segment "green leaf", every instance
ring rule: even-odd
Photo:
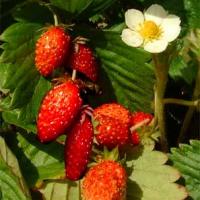
[[[120,34],[114,31],[106,31],[104,32],[93,32],[89,37],[92,43],[96,49],[96,51],[101,62],[100,79],[99,84],[103,91],[103,95],[99,96],[96,101],[100,103],[103,103],[111,101],[116,101],[124,105],[132,110],[141,110],[147,112],[151,112],[151,102],[153,98],[154,72],[153,71],[152,66],[148,63],[151,59],[150,54],[146,53],[142,49],[130,47],[123,43],[121,39]]]
[[[130,173],[128,191],[128,200],[134,199],[143,200],[182,200],[186,198],[187,194],[186,189],[182,186],[175,183],[180,177],[180,173],[174,168],[165,164],[168,159],[167,155],[161,152],[157,151],[153,151],[149,148],[147,149],[139,148],[133,149],[132,156],[128,158],[128,167],[133,168],[132,172]]]
[[[37,113],[42,99],[44,95],[50,87],[50,82],[40,76],[36,69],[34,65],[34,55],[35,43],[38,37],[41,33],[41,25],[33,23],[27,23],[23,22],[14,24],[4,31],[0,38],[4,43],[2,44],[3,52],[0,58],[0,77],[2,77],[0,83],[0,90],[5,94],[5,98],[0,99],[0,108],[4,111],[3,116],[4,120],[10,123],[21,127],[26,129],[26,130],[35,132],[35,122]]]
[[[185,8],[187,12],[187,16],[189,23],[190,27],[193,28],[200,28],[200,20],[199,16],[200,4],[199,0],[184,0],[184,2]]]
[[[106,0],[108,1],[100,0],[67,0],[69,1],[61,0],[51,0],[51,3],[61,9],[63,9],[69,13],[74,15],[73,16],[73,17],[78,15],[81,14],[85,17],[87,16],[88,17],[93,16],[93,15],[101,12],[113,4],[116,0]]]
[[[51,86],[49,81],[48,81],[42,77],[40,77],[40,78],[36,86],[35,86],[33,94],[31,99],[30,100],[26,105],[19,109],[17,109],[6,111],[3,112],[3,119],[7,122],[9,123],[17,126],[23,128],[29,132],[33,132],[36,133],[36,120],[41,101],[46,92],[50,89]]]
[[[47,7],[43,5],[41,5],[35,2],[30,2],[28,1],[22,5],[17,6],[14,11],[13,14],[14,19],[20,22],[32,22],[46,24],[46,23],[50,23],[52,24],[54,22],[53,17],[53,15]],[[33,14],[33,10],[37,10],[37,14]]]
[[[17,160],[13,154],[7,146],[3,138],[1,136],[0,139],[0,187],[1,193],[0,195],[1,199],[6,200],[14,199],[17,200],[29,200],[31,199],[28,188],[27,187],[21,174],[21,172]]]
[[[177,56],[179,57],[174,58],[171,63],[169,71],[169,75],[175,80],[183,79],[184,80],[189,84],[192,84],[196,77],[198,67],[191,62],[192,63],[186,63],[183,57],[181,56]]]
[[[79,14],[85,10],[92,2],[92,0],[67,0],[69,1],[61,0],[51,0],[52,5],[56,6],[61,9],[63,9],[68,12],[72,14],[76,14],[75,15]]]
[[[2,46],[3,50],[4,50],[0,58],[0,73],[3,73],[3,81],[2,79],[3,84],[0,88],[8,89],[10,93],[8,94],[13,97],[10,99],[10,103],[9,107],[18,108],[27,103],[31,97],[34,90],[34,87],[39,79],[39,75],[34,65],[34,55],[35,41],[38,35],[38,31],[41,27],[40,25],[31,23],[17,23],[12,25],[7,29],[4,32],[1,36],[0,39],[4,42]]]
[[[63,156],[64,149],[63,145],[60,144],[56,142],[53,142],[47,145],[43,144],[40,143],[36,138],[34,134],[33,134],[22,133],[17,136],[18,147],[15,146],[16,157],[17,156],[18,157],[21,168],[28,185],[31,186],[31,187],[41,183],[43,180],[52,179],[56,179],[60,178],[64,176],[64,154]]]
[[[103,13],[101,12],[108,8],[118,0],[94,0],[93,0],[91,4],[88,7],[82,14],[83,15],[89,17],[99,13]]]
[[[44,200],[58,200],[56,199],[63,200],[78,200],[80,199],[79,182],[63,181],[59,181],[60,180],[56,181],[50,181],[46,183],[44,187],[42,187],[39,191],[42,193]]]
[[[189,191],[189,195],[195,200],[199,200],[200,198],[200,192],[199,194],[200,188],[200,141],[198,140],[190,140],[190,145],[186,144],[182,144],[177,148],[172,148],[171,151],[170,159],[172,160],[174,167],[176,167],[182,174],[185,180],[186,187]]]

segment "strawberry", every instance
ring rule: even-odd
[[[43,76],[47,76],[51,74],[55,68],[58,68],[62,63],[67,55],[69,51],[70,43],[70,37],[67,33],[66,35],[65,32],[63,28],[56,26],[51,26],[47,31],[43,33],[39,39],[37,40],[35,54],[35,64],[37,69]]]
[[[100,163],[92,167],[88,172],[83,180],[81,187],[82,187],[82,196],[83,200],[125,200],[126,198],[127,176],[125,169],[118,163],[114,161],[108,160],[107,161],[103,161]]]
[[[138,132],[137,131],[133,131],[135,132],[131,133],[131,143],[134,145],[139,145],[140,143],[140,137]]]
[[[98,68],[97,62],[92,50],[92,49],[85,44],[76,43],[74,46],[73,52],[70,59],[70,67],[82,73],[88,78],[95,82],[97,80]]]
[[[131,121],[131,126],[136,128],[137,129],[137,126],[139,126],[138,128],[140,128],[140,127],[149,125],[149,124],[152,120],[153,119],[153,115],[152,115],[148,113],[140,112],[136,112],[132,114]],[[132,130],[131,137],[131,141],[133,145],[138,145],[140,142],[140,135],[138,131],[136,130],[134,130],[133,132]]]
[[[91,121],[89,117],[84,114],[80,117],[80,118],[75,124],[68,134],[67,137],[65,145],[65,165],[66,177],[69,179],[74,181],[80,179],[84,172],[85,172],[89,159],[92,149],[93,133],[93,129]]]
[[[41,105],[38,116],[37,123],[38,137],[41,142],[45,142],[54,140],[55,139],[60,135],[64,133],[66,130],[71,124],[78,113],[82,104],[82,99],[80,98],[79,89],[77,85],[70,81],[69,81],[56,86],[50,90],[44,98]]]
[[[96,133],[96,139],[99,144],[107,146],[109,148],[113,148],[117,146],[121,146],[127,143],[129,135],[129,129],[131,117],[129,111],[121,105],[115,103],[112,103],[108,104],[104,104],[94,110],[93,115],[94,120],[96,123],[95,131]]]
[[[152,115],[148,113],[140,112],[136,112],[132,114],[131,120],[131,124],[134,125],[135,125],[144,121],[148,121],[144,124],[147,125],[151,122],[152,118],[153,120],[153,115]]]

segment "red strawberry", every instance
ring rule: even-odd
[[[148,113],[140,112],[136,112],[132,114],[131,122],[131,126],[136,128],[137,130],[137,125],[139,126],[138,128],[143,127],[141,126],[146,126],[152,121],[153,117],[154,116]],[[131,140],[132,144],[137,145],[140,143],[140,136],[139,132],[134,130],[133,132],[132,130],[131,136]]]
[[[113,148],[117,146],[121,146],[127,143],[129,134],[129,129],[131,117],[129,112],[127,109],[120,105],[115,103],[109,103],[111,104],[106,104],[102,105],[94,110],[93,116],[95,121],[97,121],[97,125],[95,128],[96,133],[97,131],[96,137],[97,141],[100,145],[104,145],[108,147],[109,148]]]
[[[60,135],[64,133],[66,130],[71,124],[78,113],[82,104],[82,99],[80,98],[79,89],[77,85],[70,81],[64,83],[54,87],[52,90],[50,90],[44,98],[41,105],[37,122],[38,136],[39,140],[42,142],[52,141]]]
[[[144,124],[147,125],[151,122],[152,118],[153,120],[153,115],[152,115],[148,113],[140,112],[136,112],[132,114],[131,123],[133,125],[135,125],[144,121],[148,121]]]
[[[125,200],[126,198],[127,176],[125,169],[118,163],[114,161],[111,161],[107,160],[107,161],[100,162],[102,163],[96,165],[90,169],[83,180],[82,185],[82,196],[83,200]]]
[[[139,145],[140,143],[140,137],[138,132],[137,131],[133,131],[135,132],[131,133],[131,141],[133,145]]]
[[[85,76],[93,81],[96,81],[97,79],[98,71],[98,67],[96,59],[93,53],[92,49],[85,44],[82,44],[76,43],[74,47],[73,53],[72,53],[70,61],[70,67],[84,74]]]
[[[36,44],[35,57],[35,63],[36,67],[40,73],[44,76],[47,76],[51,74],[55,68],[59,67],[61,65],[68,53],[70,45],[70,36],[66,34],[65,33],[64,29],[60,27],[52,26],[44,33],[41,36],[38,40]]]
[[[85,171],[88,163],[92,148],[93,136],[93,127],[90,118],[82,114],[82,115],[78,121],[76,122],[74,126],[70,131],[67,136],[65,147],[65,165],[66,177],[71,180],[79,180]]]

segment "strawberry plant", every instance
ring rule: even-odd
[[[11,1],[5,0],[1,2],[0,51],[0,200],[135,200],[180,200],[189,199],[198,200],[200,187],[200,141],[199,123],[200,101],[200,22],[199,15],[200,3],[196,0],[163,1],[159,0],[106,0],[30,0],[26,1],[20,0]]]

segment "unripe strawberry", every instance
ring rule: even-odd
[[[35,63],[37,70],[42,74],[40,75],[46,76],[50,75],[53,71],[55,69],[59,67],[63,62],[66,56],[68,56],[70,44],[70,35],[66,34],[63,28],[56,26],[51,26],[47,31],[43,33],[37,41],[36,45],[35,54]]]
[[[46,142],[51,141],[55,139],[60,135],[65,133],[67,128],[70,126],[79,112],[82,104],[82,100],[79,93],[79,89],[77,85],[70,81],[64,83],[57,86],[56,86],[47,93],[43,100],[40,108],[38,117],[37,122],[38,137],[41,142]]]
[[[126,198],[127,179],[127,175],[125,169],[118,163],[114,161],[108,160],[100,163],[92,167],[88,172],[83,180],[82,185],[82,196],[83,200],[125,200]]]

